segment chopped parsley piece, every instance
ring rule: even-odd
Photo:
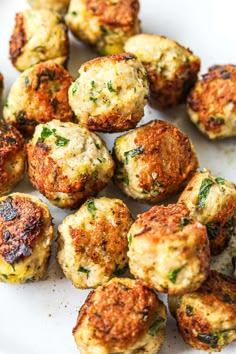
[[[78,83],[76,80],[72,86],[72,95],[75,95],[78,89],[79,84]]]
[[[67,145],[70,140],[68,139],[55,134],[53,135],[56,137],[56,141],[55,143],[57,147],[61,147]]]
[[[165,323],[165,319],[161,317],[158,317],[153,323],[150,327],[149,330],[149,335],[154,336],[157,334],[158,330],[162,328],[163,326],[164,321]]]
[[[149,194],[149,192],[145,189],[143,189],[142,192],[142,194]]]
[[[9,108],[9,105],[7,100],[4,105],[4,107]]]
[[[112,83],[110,80],[107,84],[107,87],[110,92],[117,92],[113,89],[112,85]]]
[[[128,237],[128,242],[129,246],[131,246],[133,238],[132,234],[129,234]]]
[[[57,135],[56,133],[56,129],[50,129],[45,126],[43,126],[43,127],[40,138],[39,137],[37,143],[41,143],[44,142],[45,139],[49,137],[53,134],[54,135],[56,139],[55,144],[57,147],[61,147],[67,145],[70,140],[61,136]]]
[[[102,157],[98,157],[97,160],[101,163],[105,163],[106,162],[106,158]]]
[[[128,159],[134,157],[134,156],[142,154],[144,152],[144,148],[142,144],[141,146],[140,146],[136,148],[125,152],[124,154],[125,158],[124,162],[127,166],[128,162]]]
[[[135,94],[137,90],[135,86],[134,88],[134,92]]]
[[[206,225],[208,238],[209,240],[213,240],[218,236],[220,229],[220,228],[216,223],[207,223]]]
[[[98,172],[96,169],[94,172],[93,170],[92,176],[92,180],[95,181],[96,181],[98,176]]]
[[[176,282],[178,274],[181,270],[182,269],[181,267],[177,267],[168,274],[168,278],[174,285]]]
[[[231,297],[229,296],[231,295],[225,294],[223,296],[223,300],[224,302],[229,304],[233,304],[233,301]]]
[[[128,265],[126,263],[125,266],[123,268],[119,268],[119,264],[115,263],[115,268],[113,272],[113,275],[118,276],[124,274],[127,269]]]
[[[181,218],[180,222],[181,226],[185,226],[191,223],[191,222],[190,218],[186,217],[181,217]]]
[[[92,88],[95,88],[95,81],[93,79],[90,83]]]
[[[145,96],[144,94],[144,99],[148,99],[149,95],[147,93]]]
[[[86,268],[85,268],[82,266],[81,265],[78,269],[78,273],[79,272],[87,274],[87,279],[89,276],[90,270]]]
[[[193,316],[193,307],[190,305],[186,305],[186,315],[189,317]]]
[[[97,149],[100,150],[100,145],[99,144],[95,142],[96,143],[94,143]]]
[[[33,277],[35,276],[31,277],[27,279],[26,278],[26,283],[31,283],[35,281],[35,277]]]
[[[6,279],[8,279],[8,276],[5,274],[0,274],[0,276]]]
[[[224,185],[225,180],[221,177],[216,177],[215,180],[217,184]]]
[[[212,334],[203,333],[202,334],[198,334],[197,336],[198,340],[204,343],[209,345],[209,346],[213,348],[217,348],[218,346],[218,336],[214,334],[210,335]]]
[[[128,173],[124,173],[124,174],[121,179],[126,185],[129,185],[129,180]]]
[[[208,124],[213,127],[217,127],[222,125],[226,122],[225,121],[223,117],[211,116],[207,121]]]
[[[90,101],[96,102],[97,100],[97,98],[90,96],[89,100],[90,98]]]
[[[14,272],[15,272],[15,266],[13,262],[11,265],[11,266]]]
[[[45,126],[43,126],[40,138],[38,140],[42,141],[41,142],[45,140],[47,138],[52,135],[54,131],[52,130],[51,130]]]
[[[93,218],[95,218],[95,213],[96,209],[95,205],[94,200],[93,198],[90,198],[86,203],[88,211],[90,212]]]
[[[28,87],[30,82],[29,78],[27,75],[25,78],[25,87]]]
[[[209,193],[211,187],[214,183],[211,179],[207,178],[204,178],[202,182],[200,188],[198,196],[198,204],[197,204],[199,208],[203,208],[205,206],[205,202]]]
[[[73,16],[77,16],[77,12],[76,11],[72,11],[71,14]]]

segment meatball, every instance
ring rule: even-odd
[[[53,10],[57,11],[61,13],[65,13],[67,11],[70,1],[71,0],[32,0],[28,0],[29,5],[34,9],[46,9]]]
[[[75,214],[67,216],[62,222],[58,229],[58,236],[59,249],[57,258],[65,274],[73,283],[78,288],[86,288],[95,287],[106,282],[112,277],[122,274],[127,268],[128,261],[127,256],[128,247],[127,234],[132,223],[133,222],[128,208],[121,200],[102,197],[96,199],[92,198],[88,199]]]
[[[57,119],[63,121],[70,121],[73,119],[74,115],[68,103],[68,90],[74,79],[61,65],[57,64],[53,61],[45,61],[47,62],[42,62],[24,71],[12,86],[3,113],[5,121],[15,125],[24,135],[32,136],[36,125],[40,123],[45,123],[53,119]]]
[[[128,53],[123,53],[118,55],[114,55],[107,57],[97,58],[83,64],[79,71],[80,76],[71,86],[69,90],[69,102],[75,114],[78,121],[83,125],[87,126],[90,130],[94,130],[107,132],[124,131],[135,127],[144,114],[144,108],[148,92],[148,84],[144,69],[141,63],[132,55]]]
[[[188,93],[197,80],[198,73],[200,69],[200,59],[196,56],[188,49],[182,46],[174,40],[161,36],[153,34],[138,34],[128,39],[124,47],[126,51],[134,53],[143,64],[147,72],[150,85],[150,93],[160,107],[164,108],[179,104],[185,101]]]
[[[105,354],[121,352],[125,354],[143,353],[156,354],[163,343],[165,335],[166,319],[167,315],[165,305],[158,298],[154,291],[141,282],[125,278],[121,279],[115,278],[90,293],[80,311],[73,333],[77,346],[81,354],[85,354],[100,353]]]
[[[0,72],[0,99],[1,101],[4,86],[4,79],[2,74]]]
[[[66,16],[66,21],[73,34],[79,39],[95,47],[100,54],[105,55],[117,54],[122,52],[124,44],[129,37],[139,32],[140,30],[138,15],[139,11],[139,1],[137,0],[71,0],[68,12]]]
[[[207,236],[206,227],[201,224],[194,218],[189,215],[189,211],[183,205],[177,204],[171,204],[167,206],[154,206],[149,211],[139,215],[137,219],[131,227],[128,234],[129,246],[128,254],[130,270],[133,275],[143,280],[150,286],[161,292],[172,294],[183,294],[183,293],[197,290],[205,280],[208,275],[210,261],[209,242]]]
[[[232,235],[234,234],[234,227],[236,220],[236,185],[220,177],[212,177],[209,170],[203,170],[203,171],[195,174],[180,196],[178,202],[184,204],[190,212],[191,216],[195,217],[200,222],[206,226],[212,255],[217,255],[223,251]]]
[[[133,198],[142,201],[153,203],[161,201],[177,193],[182,190],[197,168],[198,166],[198,160],[191,142],[189,138],[181,132],[173,125],[164,121],[155,120],[117,138],[115,142],[113,152],[116,162],[115,181],[118,186],[124,193]]]
[[[44,125],[41,124],[36,127],[32,140],[27,144],[28,164],[28,172],[29,178],[34,187],[48,199],[53,204],[59,207],[65,208],[67,207],[74,208],[81,204],[90,196],[94,196],[109,183],[114,171],[114,163],[103,141],[96,135],[85,128],[73,123],[63,123],[57,120],[54,120]]]
[[[233,279],[215,271],[211,271],[210,275],[204,284],[195,292],[188,293],[181,296],[169,296],[169,304],[171,311],[175,317],[177,322],[178,328],[185,342],[195,349],[202,350],[209,352],[219,352],[230,343],[236,340],[236,281]]]
[[[190,119],[196,124],[197,128],[209,138],[212,139],[236,136],[236,65],[215,65],[209,69],[208,73],[202,76],[202,80],[198,81],[187,99],[187,106]]]
[[[25,163],[25,153],[24,140],[20,133],[13,127],[7,124],[0,123],[0,196],[9,193],[18,182],[23,178]]]
[[[10,42],[10,58],[13,64],[19,71],[23,71],[37,63],[51,59],[60,64],[66,64],[69,53],[69,47],[67,29],[63,17],[56,12],[45,9],[39,10],[25,10],[16,14],[15,25]]]
[[[46,204],[42,203],[39,199],[30,195],[21,193],[15,193],[0,198],[0,282],[15,283],[22,283],[35,281],[40,279],[44,274],[47,267],[53,235],[52,217]]]

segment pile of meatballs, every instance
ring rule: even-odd
[[[226,247],[231,237],[235,235],[236,205],[236,185],[219,176],[212,176],[208,169],[199,170],[198,159],[191,140],[172,124],[157,119],[136,127],[144,115],[144,108],[147,102],[153,102],[162,110],[185,102],[189,116],[198,129],[210,139],[223,138],[236,135],[236,65],[214,65],[199,81],[200,59],[189,50],[173,40],[156,34],[140,34],[139,0],[28,0],[32,8],[16,14],[15,24],[10,41],[10,58],[13,65],[22,72],[11,88],[4,107],[0,130],[0,281],[7,283],[24,283],[38,281],[44,276],[48,265],[54,230],[49,207],[35,196],[18,192],[11,193],[16,184],[22,179],[26,169],[31,184],[51,203],[60,208],[76,209],[61,221],[57,231],[58,262],[66,277],[79,289],[94,288],[81,308],[73,331],[74,339],[81,354],[138,353],[155,354],[164,342],[167,319],[167,310],[157,293],[167,293],[169,309],[176,320],[178,329],[185,342],[193,348],[210,352],[219,351],[236,339],[236,272],[230,276],[209,269],[211,256],[219,255]],[[81,65],[78,78],[74,79],[66,69],[69,56],[68,29],[80,40],[93,47],[100,56]],[[121,199],[96,195],[112,181],[127,196],[139,202],[154,204],[149,210],[133,219],[130,211]],[[95,132],[124,132],[115,140],[112,154],[107,150],[106,143]],[[176,197],[176,203],[163,205],[168,197]],[[3,90],[3,77],[0,73],[0,90]]]

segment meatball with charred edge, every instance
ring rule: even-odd
[[[83,64],[79,71],[80,76],[71,86],[69,90],[69,102],[74,112],[79,123],[91,130],[110,132],[122,131],[134,128],[143,116],[148,92],[148,84],[145,69],[135,56],[128,53],[119,54],[95,59]]]
[[[106,0],[71,0],[68,12],[66,16],[66,21],[73,34],[79,39],[95,47],[100,54],[105,55],[117,54],[123,52],[123,46],[127,39],[140,31],[140,22],[138,18],[139,8],[139,0],[120,0],[116,1]]]
[[[2,74],[0,72],[0,99],[1,101],[4,86],[4,79]]]
[[[73,334],[78,348],[82,354],[91,354],[95,352],[106,354],[121,352],[125,354],[142,353],[156,354],[163,343],[165,335],[166,320],[167,316],[165,305],[158,298],[154,291],[148,288],[144,283],[130,279],[120,278],[122,279],[115,278],[90,293],[80,311],[75,328],[73,330]]]
[[[210,139],[224,138],[229,137],[236,136],[236,65],[216,65],[211,67],[210,67],[208,72],[202,76],[202,80],[198,81],[188,97],[187,102],[187,106],[190,119],[196,125],[198,129]]]
[[[173,294],[182,294],[186,292],[197,290],[208,276],[210,261],[209,242],[207,236],[206,227],[201,224],[194,218],[189,215],[189,211],[182,205],[178,204],[171,204],[167,206],[154,206],[149,211],[139,215],[137,219],[131,227],[128,234],[129,246],[128,254],[130,271],[135,277],[139,278],[158,291]]]
[[[178,202],[184,204],[189,211],[191,216],[195,217],[200,222],[206,226],[210,245],[211,254],[215,256],[219,254],[224,250],[228,243],[228,242],[235,232],[236,218],[236,187],[234,183],[228,181],[221,177],[215,177],[210,175],[210,171],[205,169],[201,172],[195,174],[190,181],[180,196]]]
[[[40,123],[45,123],[54,119],[57,119],[61,121],[73,121],[74,115],[68,103],[68,90],[74,79],[61,65],[57,64],[53,61],[47,61],[35,65],[31,68],[24,71],[16,81],[12,85],[3,113],[4,119],[5,121],[14,125],[23,133],[28,136],[32,136],[36,125]]]
[[[33,65],[43,61],[52,60],[59,64],[66,65],[69,54],[69,44],[67,31],[67,27],[62,16],[57,12],[45,9],[39,10],[25,10],[16,14],[15,20],[15,24],[10,41],[10,58],[13,65],[20,71],[24,71]]]
[[[20,133],[13,127],[7,124],[0,123],[0,196],[9,193],[18,182],[23,178],[25,165],[26,153],[25,154],[24,140]]]
[[[183,189],[198,167],[198,160],[193,146],[189,138],[181,132],[173,125],[164,121],[154,120],[140,127],[117,138],[114,145],[113,154],[116,164],[115,176],[114,179],[119,188],[126,194],[134,199],[151,203],[156,203],[176,194]]]
[[[42,203],[38,198],[22,193],[15,193],[10,195],[0,198],[0,282],[13,283],[22,283],[35,281],[40,279],[44,274],[47,267],[50,254],[50,249],[53,237],[52,217],[46,204]]]
[[[199,69],[200,71],[200,59],[196,56],[188,49],[182,46],[174,40],[161,36],[153,34],[138,34],[128,39],[125,45],[125,51],[135,54],[145,67],[150,84],[150,90],[151,96],[161,108],[165,108],[185,102],[187,95],[197,80]]]
[[[232,342],[236,340],[236,280],[232,278],[219,273],[216,271],[212,271],[204,284],[196,292],[192,292],[179,296],[169,296],[169,306],[173,316],[175,317],[179,331],[185,342],[195,349],[202,350],[209,352],[218,352]]]
[[[55,0],[27,0],[30,6],[34,9],[47,9],[57,11],[61,13],[65,13],[67,11],[70,1],[71,0],[59,0],[61,1]]]

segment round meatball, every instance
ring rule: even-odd
[[[130,270],[133,275],[143,280],[150,286],[161,292],[172,294],[183,294],[183,293],[197,290],[205,280],[208,275],[210,261],[209,242],[207,236],[206,227],[201,224],[194,218],[190,216],[188,211],[183,205],[177,204],[171,204],[167,206],[155,206],[148,211],[140,215],[131,227],[128,234],[129,246],[128,254]]]
[[[42,61],[50,60],[51,59],[60,64],[66,64],[69,53],[69,47],[67,29],[63,17],[56,12],[45,9],[39,10],[25,10],[16,14],[15,25],[10,42],[10,58],[14,66],[20,71],[24,71],[33,65]]]
[[[116,161],[115,181],[118,186],[124,193],[133,198],[142,201],[153,203],[161,201],[177,193],[182,190],[197,168],[198,166],[198,160],[191,142],[189,138],[181,132],[173,125],[164,121],[155,120],[117,138],[114,145],[113,154]]]
[[[100,54],[105,55],[122,53],[124,44],[129,37],[140,32],[140,22],[138,18],[139,8],[139,1],[137,0],[71,0],[68,12],[66,16],[66,21],[73,34],[79,39],[95,47]]]
[[[37,198],[27,194],[19,193],[14,193],[0,198],[0,282],[13,283],[22,283],[35,281],[41,279],[46,270],[50,253],[51,244],[53,239],[53,232],[52,219],[48,207]]]
[[[0,72],[0,99],[1,101],[4,86],[4,79],[2,74]]]
[[[158,298],[154,291],[150,289],[142,282],[124,278],[122,279],[115,278],[90,293],[80,311],[73,333],[77,346],[81,354],[85,354],[100,353],[105,354],[121,352],[125,354],[143,353],[156,354],[163,343],[165,335],[166,319],[167,315],[165,305]]]
[[[32,136],[36,125],[40,123],[45,123],[53,119],[57,119],[63,121],[70,121],[73,119],[74,115],[68,103],[68,90],[74,79],[61,65],[57,64],[53,61],[45,61],[47,62],[42,62],[24,71],[13,84],[10,91],[7,102],[4,108],[3,114],[5,121],[14,125],[25,135]]]
[[[164,108],[179,104],[185,101],[188,93],[197,80],[198,73],[200,69],[200,59],[196,56],[188,49],[182,46],[174,40],[161,36],[153,34],[138,34],[128,39],[124,47],[126,51],[134,53],[143,64],[147,72],[150,85],[150,93],[160,107]]]
[[[103,197],[95,199],[93,198],[88,199],[75,214],[67,216],[62,222],[58,229],[58,237],[59,248],[57,257],[65,275],[73,282],[74,286],[82,289],[87,288],[96,287],[106,282],[112,277],[122,274],[127,268],[128,261],[127,256],[128,247],[127,234],[132,223],[133,222],[128,208],[121,200]]]
[[[65,13],[67,11],[70,1],[71,0],[31,0],[27,0],[30,6],[34,9],[47,9],[57,11],[61,13]]]
[[[212,255],[217,255],[223,251],[232,235],[234,234],[234,228],[236,220],[236,185],[220,177],[212,177],[209,170],[203,170],[203,171],[195,174],[180,196],[178,202],[184,204],[190,212],[190,215],[196,218],[200,222],[206,226]]]
[[[208,73],[202,76],[202,80],[199,80],[188,97],[187,102],[188,113],[192,122],[196,124],[197,128],[209,138],[212,139],[236,136],[236,65],[215,65],[209,69]]]
[[[23,178],[25,163],[25,153],[24,140],[20,133],[13,127],[7,124],[0,123],[0,196],[9,193],[18,182]]]
[[[27,144],[28,162],[28,172],[29,178],[34,187],[48,199],[53,204],[59,207],[65,208],[67,207],[74,208],[81,204],[90,196],[94,196],[107,185],[112,177],[114,169],[114,163],[103,141],[96,135],[85,128],[73,123],[63,123],[57,120],[54,120],[44,125],[41,124],[36,127],[32,140]]]
[[[134,128],[143,116],[148,92],[148,84],[144,69],[141,63],[132,55],[128,53],[123,53],[118,55],[114,55],[107,57],[97,58],[82,65],[79,71],[80,76],[71,86],[69,90],[69,102],[75,114],[78,121],[83,125],[87,126],[90,130],[94,130],[108,132],[122,131]]]
[[[230,343],[236,340],[236,281],[233,279],[215,271],[211,271],[210,275],[204,284],[195,292],[188,293],[181,296],[169,296],[169,304],[171,311],[176,319],[179,331],[185,342],[195,349],[202,350],[209,352],[219,352]]]

